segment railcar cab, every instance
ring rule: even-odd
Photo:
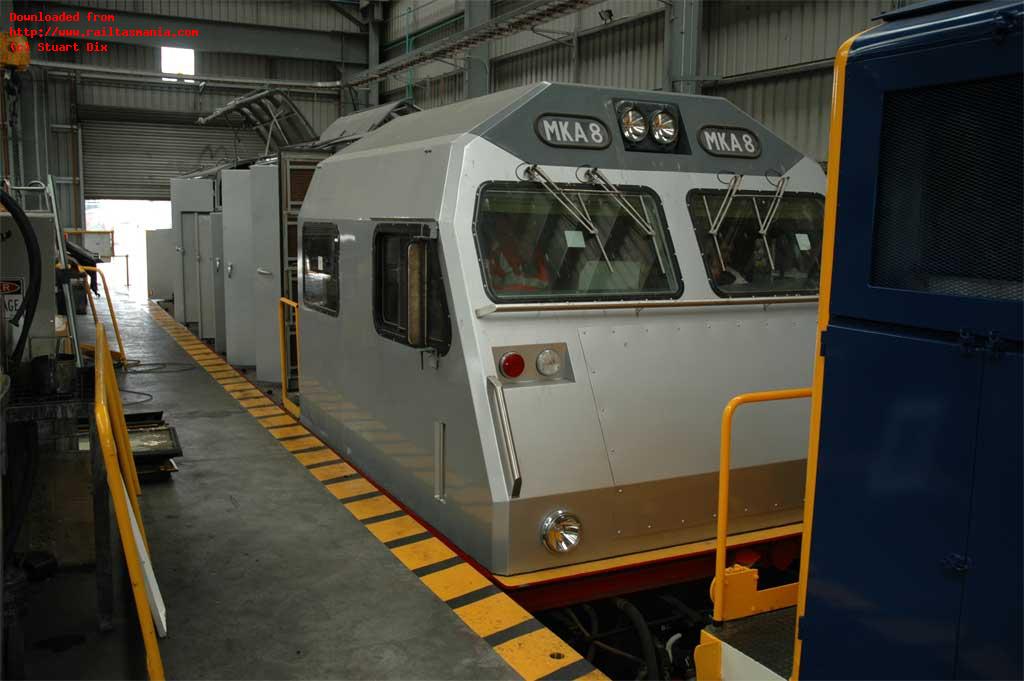
[[[320,164],[302,209],[302,420],[470,556],[497,575],[515,575],[698,542],[712,536],[720,409],[736,393],[810,381],[825,179],[822,169],[724,99],[543,83],[396,119]],[[738,531],[785,528],[801,516],[807,406],[781,405],[752,411],[735,433],[737,451],[744,451],[734,485]],[[321,299],[336,300],[325,314]]]

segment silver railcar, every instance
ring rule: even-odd
[[[723,98],[541,83],[398,118],[319,164],[300,213],[301,410],[304,423],[464,552],[497,575],[512,575],[701,541],[713,536],[721,409],[735,393],[810,384],[825,177],[820,167]],[[806,405],[779,403],[751,407],[736,422],[732,529],[739,532],[796,523],[801,515],[808,415]]]

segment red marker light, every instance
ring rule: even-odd
[[[509,378],[517,378],[522,374],[525,368],[525,361],[521,354],[514,352],[510,352],[503,355],[500,360],[500,368],[503,375]]]

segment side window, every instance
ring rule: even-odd
[[[451,342],[451,328],[444,281],[440,264],[438,240],[431,237],[430,226],[422,224],[387,223],[378,225],[374,237],[374,315],[377,332],[384,337],[413,347],[434,349],[441,355],[447,354]]]
[[[329,224],[304,224],[302,231],[302,252],[303,304],[312,309],[333,316],[338,316],[340,295],[339,266],[340,251],[339,242],[339,232],[337,226]]]

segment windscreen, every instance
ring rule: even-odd
[[[733,193],[721,190],[692,190],[686,198],[710,282],[719,296],[730,297],[813,294],[819,289],[820,262],[824,201],[820,195],[803,193],[741,191]]]
[[[649,190],[618,186],[616,193],[584,186],[543,187],[530,183],[497,183],[484,187],[478,200],[475,231],[485,281],[490,297],[497,301],[532,301],[626,299],[676,297],[681,293],[681,282],[656,195]]]

